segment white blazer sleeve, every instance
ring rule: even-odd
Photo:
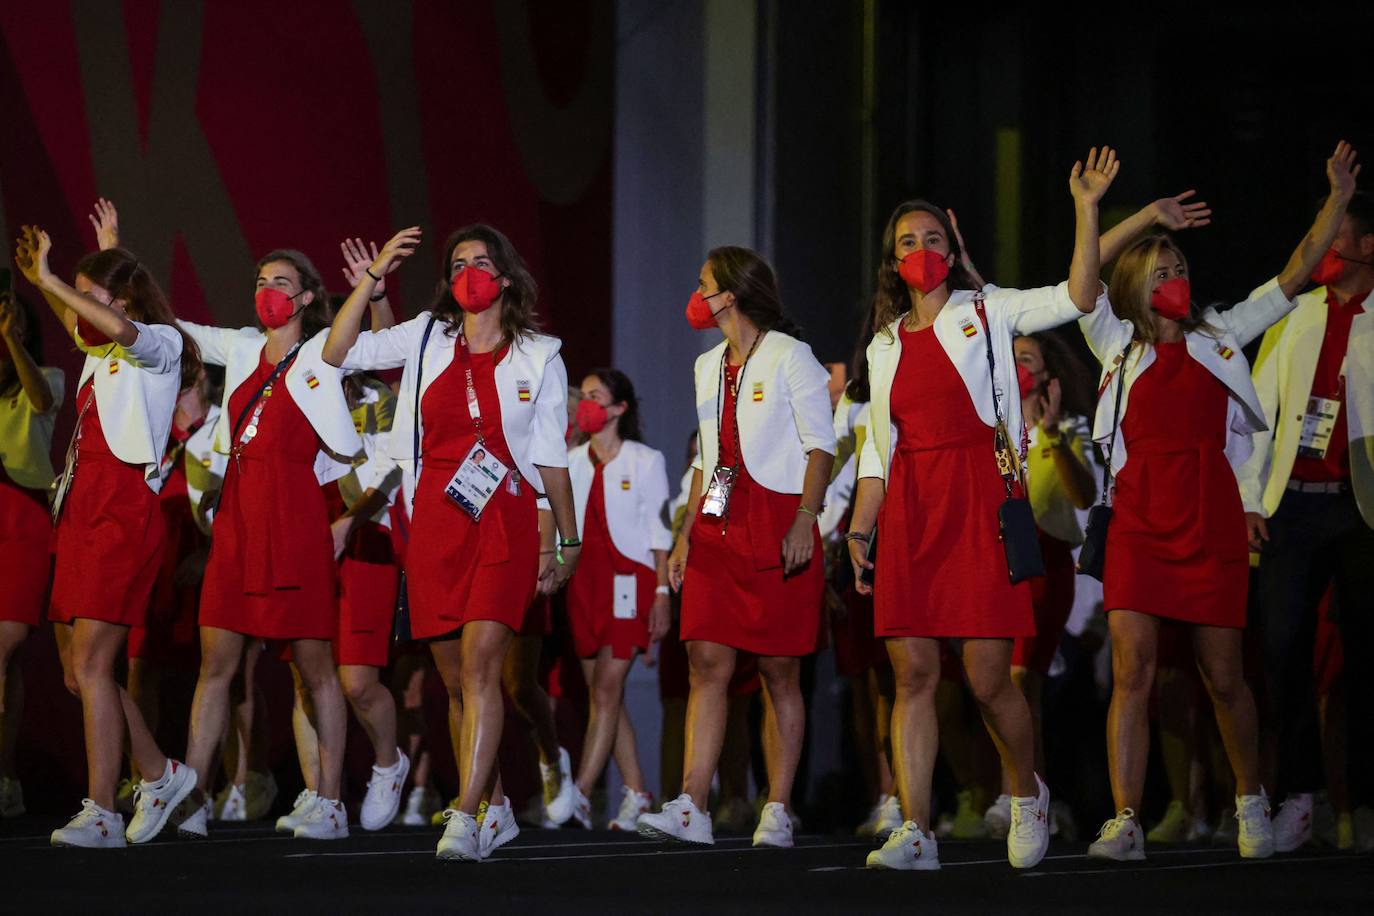
[[[369,371],[399,368],[418,350],[419,340],[430,319],[430,312],[424,312],[410,320],[381,331],[362,331],[345,357],[340,368],[345,371],[358,370]],[[443,333],[442,322],[436,322],[432,334]]]
[[[1296,302],[1285,297],[1275,277],[1253,291],[1247,299],[1220,315],[1220,320],[1237,338],[1242,347],[1246,346],[1289,313],[1296,306]],[[1270,416],[1269,421],[1272,425],[1274,418]]]
[[[990,285],[985,288],[985,298],[990,308],[1001,309],[1014,333],[1027,334],[1050,329],[1079,319],[1083,314],[1071,300],[1066,280],[1058,285],[1027,290],[1003,289]],[[1100,287],[1099,302],[1106,301],[1105,287]]]
[[[644,474],[642,504],[644,530],[649,533],[649,546],[651,550],[671,551],[672,547],[672,536],[664,521],[665,507],[669,498],[669,485],[664,456],[658,450],[651,450]]]
[[[206,325],[178,319],[177,324],[195,343],[199,351],[202,362],[217,366],[226,366],[234,341],[242,333],[237,329],[229,329]]]
[[[833,456],[838,451],[828,388],[829,374],[815,358],[810,348],[803,343],[791,348],[783,368],[790,395],[790,404],[804,453],[809,454],[812,450],[819,449]]]
[[[1106,365],[1130,343],[1133,335],[1133,325],[1129,322],[1116,317],[1105,295],[1098,299],[1093,311],[1079,318],[1079,326],[1090,349],[1099,362]]]
[[[1266,473],[1271,457],[1273,437],[1278,424],[1278,405],[1280,396],[1278,366],[1278,348],[1286,323],[1281,322],[1266,332],[1252,368],[1252,379],[1267,427],[1252,434],[1253,449],[1249,457],[1235,470],[1244,511],[1248,512],[1263,513],[1263,495],[1266,483]]]
[[[183,347],[183,339],[176,329],[167,325],[149,325],[132,321],[138,332],[138,338],[123,351],[142,369],[158,375],[174,372],[180,372],[180,360]]]
[[[531,444],[530,463],[546,467],[568,467],[566,435],[567,426],[567,372],[560,354],[561,343],[555,340],[536,395]]]

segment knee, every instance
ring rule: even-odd
[[[63,676],[64,685],[66,689],[72,696],[80,697],[80,687],[73,669],[69,663],[64,669]]]
[[[800,688],[800,666],[796,659],[759,659],[759,675],[770,695],[775,697],[798,692]]]
[[[73,647],[71,676],[79,693],[102,681],[111,680],[114,674],[106,657],[85,649]]]
[[[1113,691],[1123,693],[1143,696],[1149,693],[1154,683],[1156,671],[1156,661],[1153,654],[1139,648],[1130,646],[1117,646],[1113,652],[1112,666],[1113,672]]]
[[[1214,701],[1228,705],[1239,699],[1246,687],[1239,666],[1225,661],[1199,659],[1199,670],[1207,691]]]
[[[693,687],[723,687],[728,684],[734,669],[733,660],[728,653],[698,650],[689,652],[689,680]]]
[[[1010,668],[996,668],[994,669],[972,669],[965,672],[970,691],[978,705],[985,708],[994,704],[1013,688]]]
[[[907,701],[918,699],[933,699],[940,680],[939,667],[929,670],[919,666],[902,666],[901,670],[894,670],[893,679],[894,698]]]
[[[465,659],[460,678],[461,691],[466,694],[484,692],[493,688],[499,689],[501,684],[501,658],[491,660],[482,658],[476,659]]]
[[[230,652],[214,649],[202,651],[202,659],[199,674],[200,681],[219,687],[227,688],[233,680],[238,667],[238,652]]]
[[[595,679],[592,687],[591,700],[601,714],[618,716],[623,696],[623,684],[618,678],[604,676]]]
[[[340,676],[340,685],[347,700],[354,705],[364,705],[370,696],[373,686],[376,682],[374,678],[350,672]]]
[[[339,679],[336,671],[331,664],[324,664],[317,666],[312,666],[310,670],[301,670],[301,679],[310,697],[318,697],[322,692],[339,690]]]

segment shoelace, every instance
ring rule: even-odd
[[[1011,805],[1010,814],[1011,823],[1010,828],[1018,837],[1029,836],[1036,820],[1033,813],[1035,805],[1035,800],[1025,806],[1013,801]]]
[[[1125,808],[1114,818],[1109,820],[1103,824],[1098,833],[1098,838],[1103,840],[1115,838],[1135,815],[1133,809]]]
[[[97,804],[91,798],[84,798],[82,801],[82,808],[80,812],[74,816],[69,826],[74,826],[78,824],[83,824],[90,819],[100,817],[101,813]]]

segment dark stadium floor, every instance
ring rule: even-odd
[[[330,843],[280,838],[265,827],[219,826],[205,842],[156,841],[148,846],[115,851],[54,850],[46,844],[50,821],[28,818],[0,822],[0,911],[9,912],[170,912],[343,912],[624,913],[878,912],[880,907],[920,913],[1119,912],[1374,912],[1374,857],[1315,851],[1278,857],[1264,862],[1242,862],[1233,849],[1155,848],[1146,862],[1112,865],[1086,860],[1084,844],[1055,844],[1040,868],[1024,873],[1008,868],[1002,844],[942,842],[940,873],[871,872],[861,868],[869,845],[829,836],[806,835],[795,850],[753,850],[746,838],[727,838],[706,849],[654,844],[626,834],[530,830],[482,864],[439,862],[432,857],[438,830],[398,828]]]

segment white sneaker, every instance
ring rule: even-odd
[[[1087,854],[1090,858],[1108,859],[1118,861],[1139,861],[1145,859],[1143,832],[1136,821],[1133,809],[1125,808],[1112,819],[1104,823],[1099,832],[1098,839],[1089,846]]]
[[[437,792],[431,788],[415,786],[408,795],[404,813],[402,815],[402,824],[406,826],[424,826],[430,824],[431,818],[442,806],[442,800]]]
[[[480,861],[484,858],[481,849],[477,823],[475,817],[453,808],[444,810],[445,830],[437,846],[436,857],[443,860]]]
[[[293,836],[298,839],[339,840],[349,837],[348,820],[345,808],[341,801],[325,799],[317,795],[317,802],[310,812],[293,831]]]
[[[503,804],[487,804],[484,817],[481,819],[479,835],[479,851],[483,859],[518,836],[520,832],[509,797],[505,797]]]
[[[986,811],[983,819],[992,838],[1001,840],[1007,836],[1011,826],[1011,795],[1001,794]]]
[[[1296,793],[1288,796],[1272,820],[1274,850],[1283,853],[1291,852],[1311,841],[1313,833],[1313,815],[1314,799],[1311,793]],[[1240,818],[1239,799],[1236,818]]]
[[[623,794],[621,803],[616,817],[608,822],[607,829],[615,831],[627,831],[632,832],[637,829],[637,820],[640,815],[651,811],[653,799],[650,793],[637,791],[628,786],[622,786]]]
[[[83,799],[81,811],[65,827],[52,831],[50,842],[53,847],[116,848],[126,848],[125,826],[122,815],[102,808],[90,799]]]
[[[939,870],[938,843],[933,834],[925,834],[914,821],[906,821],[899,827],[893,830],[882,847],[869,853],[866,862],[867,867],[872,869],[917,870]]]
[[[643,814],[637,819],[637,830],[640,835],[654,839],[678,840],[689,843],[708,845],[714,845],[710,816],[696,807],[689,796],[684,793],[677,798],[664,804],[658,813],[651,812]]]
[[[26,812],[21,785],[17,779],[2,777],[0,781],[0,817],[10,818],[23,816]]]
[[[289,833],[294,833],[295,829],[302,824],[320,801],[319,797],[313,790],[303,789],[296,798],[291,812],[278,818],[275,826],[276,832]]]
[[[402,791],[410,769],[410,760],[398,747],[398,761],[389,768],[379,768],[374,764],[360,814],[360,823],[364,830],[373,831],[385,828],[395,819],[400,807]]]
[[[590,801],[574,783],[574,803],[570,820],[574,820],[582,829],[589,830],[593,829],[593,825]]]
[[[763,807],[757,827],[753,834],[752,844],[755,848],[765,846],[780,848],[793,848],[793,825],[784,804],[777,802],[769,802]]]
[[[566,749],[560,747],[557,769],[540,762],[546,818],[556,826],[562,826],[573,817],[576,787],[571,774],[570,758]]]
[[[243,790],[245,801],[245,820],[254,821],[264,819],[270,812],[279,792],[278,786],[272,773],[261,773],[250,769]]]
[[[1034,868],[1043,858],[1049,846],[1049,813],[1050,795],[1047,787],[1037,774],[1036,779],[1039,794],[1033,797],[1013,797],[1010,802],[1011,822],[1007,838],[1008,859],[1013,868]]]
[[[243,788],[236,784],[230,784],[219,807],[218,820],[228,822],[242,822],[247,820],[246,799]]]
[[[206,839],[208,835],[208,823],[211,818],[212,810],[211,800],[207,797],[202,805],[198,806],[194,805],[192,799],[188,797],[181,805],[176,816],[180,817],[177,827],[177,836],[188,839]]]
[[[197,776],[194,770],[179,761],[168,759],[162,777],[155,782],[140,781],[134,792],[135,812],[127,828],[126,837],[129,843],[140,844],[153,839],[161,831],[172,812],[195,788]]]
[[[1266,858],[1274,854],[1276,846],[1276,832],[1274,823],[1270,820],[1270,810],[1267,797],[1262,787],[1258,795],[1236,796],[1236,819],[1238,823],[1238,847],[1242,858]],[[1306,820],[1308,839],[1311,833],[1310,806]]]

